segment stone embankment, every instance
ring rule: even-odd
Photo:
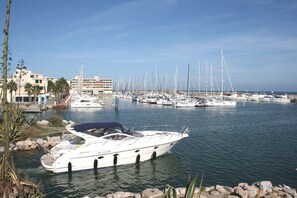
[[[296,189],[291,188],[285,185],[273,186],[270,181],[263,181],[259,182],[256,182],[249,186],[247,183],[240,183],[236,186],[232,188],[232,187],[218,185],[209,187],[203,187],[200,194],[200,198],[257,198],[263,198],[261,197],[270,198],[297,198]],[[96,196],[96,198],[160,198],[164,197],[163,195],[163,191],[155,188],[145,189],[142,193],[118,192],[111,194],[109,194],[104,197]],[[185,197],[186,188],[176,188],[177,196],[180,198]],[[199,188],[196,186],[194,198],[197,198],[199,193]],[[86,195],[85,198],[89,198]]]
[[[63,135],[50,137],[48,135],[45,139],[39,138],[35,139],[31,138],[29,138],[25,140],[16,142],[15,144],[11,143],[10,144],[10,150],[13,151],[28,151],[36,149],[42,149],[46,148],[47,149],[51,148],[59,143],[64,140],[69,140],[75,137],[71,134],[61,134]],[[41,120],[43,121],[38,121],[37,124],[46,126],[50,124],[49,123],[47,120]],[[71,121],[65,121],[64,119],[63,123],[65,124],[74,123]],[[0,147],[0,153],[4,152],[4,148],[2,147]]]
[[[19,141],[15,144],[10,143],[10,150],[13,151],[28,151],[36,149],[47,148],[47,149],[51,148],[59,143],[63,140],[70,139],[69,134],[67,134],[60,136],[46,137],[46,139],[39,138],[37,139],[33,139],[29,138],[23,141]],[[4,148],[2,147],[0,147],[0,153],[4,152]]]

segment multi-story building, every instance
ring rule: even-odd
[[[100,78],[97,76],[96,76],[93,78],[81,78],[78,76],[77,76],[71,80],[71,88],[72,88],[74,92],[75,90],[81,92],[89,93],[93,95],[97,95],[100,93],[112,93],[112,79],[108,78]]]
[[[17,84],[17,91],[13,91],[11,98],[9,95],[8,101],[13,102],[26,102],[33,101],[33,95],[31,96],[32,98],[29,99],[29,95],[28,94],[25,90],[25,84],[28,83],[32,84],[33,86],[38,84],[41,88],[40,95],[43,95],[47,93],[48,79],[53,80],[53,78],[49,78],[44,76],[45,75],[33,73],[32,71],[24,69],[20,70],[21,69],[17,69],[12,75],[11,78],[6,79],[8,83],[11,79],[12,80]],[[12,101],[9,100],[13,99],[12,100]]]

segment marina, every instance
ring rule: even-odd
[[[113,121],[125,123],[129,128],[140,129],[150,126],[176,129],[184,125],[190,128],[189,137],[178,143],[170,152],[152,161],[141,162],[138,166],[131,164],[113,167],[101,168],[96,171],[89,170],[74,172],[70,175],[66,174],[53,174],[44,170],[40,163],[40,157],[44,154],[39,150],[13,153],[18,172],[22,175],[28,174],[41,183],[49,197],[55,195],[62,197],[75,197],[104,195],[120,191],[140,192],[147,188],[155,187],[161,189],[167,184],[177,187],[185,186],[189,175],[193,176],[197,174],[200,178],[204,174],[203,186],[218,185],[234,186],[239,183],[244,182],[251,184],[257,181],[271,181],[274,185],[285,184],[295,188],[297,179],[296,164],[296,148],[291,145],[296,145],[296,130],[297,126],[296,105],[291,103],[287,104],[254,102],[239,102],[235,107],[187,108],[175,108],[144,103],[136,103],[129,100],[119,99],[119,110],[115,111],[112,105],[107,100],[105,106],[101,109],[69,109],[61,111],[49,110],[36,115],[39,120],[45,119],[54,114],[62,115],[65,120],[71,120],[78,123],[97,121]]]
[[[81,1],[59,2],[59,7],[55,1],[0,1],[1,15],[0,24],[3,28],[0,91],[0,126],[0,197],[99,197],[114,198],[118,197],[137,198],[185,197],[218,198],[297,198],[297,104],[296,76],[297,72],[296,17],[297,1],[273,1],[269,0],[253,1],[149,1],[145,0],[111,1],[89,1],[83,5]]]

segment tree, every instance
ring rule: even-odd
[[[59,78],[57,82],[56,80],[56,83],[55,83],[53,91],[58,98],[59,101],[64,98],[68,95],[69,95],[70,87],[70,86],[65,78],[61,77],[63,78]]]
[[[47,90],[48,92],[52,92],[54,88],[54,84],[55,85],[53,81],[49,80],[48,81],[48,85]]]
[[[7,0],[5,25],[4,34],[3,54],[2,59],[3,59],[2,68],[3,80],[2,91],[3,96],[2,101],[2,105],[3,107],[1,115],[2,119],[0,129],[1,134],[1,138],[3,141],[4,149],[4,153],[0,157],[0,196],[7,198],[11,196],[25,197],[36,197],[41,196],[38,186],[32,183],[26,182],[22,182],[16,172],[15,166],[14,165],[13,158],[10,153],[9,146],[11,138],[18,138],[17,134],[11,136],[12,133],[19,131],[18,124],[20,120],[17,115],[15,120],[11,118],[11,113],[15,112],[18,116],[20,112],[19,108],[15,108],[16,112],[8,103],[7,98],[8,85],[7,81],[8,59],[8,42],[9,32],[10,12],[11,0]],[[17,191],[16,194],[12,195],[10,193],[14,189]]]
[[[29,102],[31,102],[31,97],[33,89],[33,85],[32,84],[27,82],[25,85],[25,88],[24,86],[26,93],[27,91],[27,93],[29,97]]]
[[[34,96],[34,103],[36,103],[36,98],[40,93],[42,89],[42,87],[36,84],[32,86],[32,92]]]
[[[11,80],[10,80],[7,85],[7,89],[9,90],[10,96],[10,102],[12,102],[12,92],[15,91],[16,92],[18,88],[17,87],[17,83],[15,81]]]
[[[12,175],[9,173],[15,173],[15,167],[13,166],[13,162],[11,159],[11,155],[9,149],[9,130],[8,126],[9,118],[9,108],[7,98],[7,71],[8,49],[8,43],[9,27],[10,11],[10,7],[11,1],[7,0],[6,15],[4,34],[3,57],[2,55],[3,61],[2,69],[3,77],[3,96],[2,101],[3,107],[2,118],[3,120],[1,124],[1,131],[3,135],[4,148],[4,152],[1,158],[0,177],[0,181],[1,189],[3,189],[3,197],[9,197],[9,194],[10,184],[13,180],[10,175]]]

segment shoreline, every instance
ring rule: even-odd
[[[283,185],[273,186],[270,181],[263,181],[259,182],[256,182],[250,185],[247,183],[239,183],[237,186],[233,187],[218,185],[207,187],[202,187],[202,190],[200,194],[200,198],[245,198],[261,197],[276,198],[297,198],[297,194],[296,189],[290,187],[284,184]],[[29,138],[23,141],[18,141],[15,145],[11,143],[10,147],[11,151],[30,151],[36,149],[42,150],[51,148],[63,140],[67,140],[72,138],[72,134],[63,134],[63,133],[59,136],[48,137],[45,139],[40,138],[34,139]],[[109,194],[102,196],[100,195],[94,197],[98,198],[159,198],[164,197],[164,191],[156,188],[148,188],[139,193],[125,192],[121,191]],[[184,197],[186,192],[186,187],[179,187],[174,189],[176,189],[177,197]],[[198,197],[199,189],[200,188],[196,187],[194,197]],[[84,196],[84,198],[89,198],[89,196]],[[0,154],[2,150],[0,147]]]
[[[202,187],[200,193],[198,187],[195,188],[194,195],[193,197],[199,197],[199,193],[201,198],[252,198],[256,197],[261,198],[261,197],[274,198],[297,198],[296,189],[290,187],[285,185],[273,186],[270,181],[263,181],[259,182],[256,182],[249,186],[248,183],[240,183],[236,186],[232,188],[232,187],[218,185],[207,187]],[[108,194],[105,196],[95,196],[95,198],[155,198],[160,198],[164,197],[164,193],[162,190],[155,188],[149,188],[139,193],[123,192],[119,192]],[[180,198],[185,196],[187,188],[183,187],[178,187],[180,188],[175,188],[177,196]],[[84,196],[84,198],[89,198],[89,196]]]

